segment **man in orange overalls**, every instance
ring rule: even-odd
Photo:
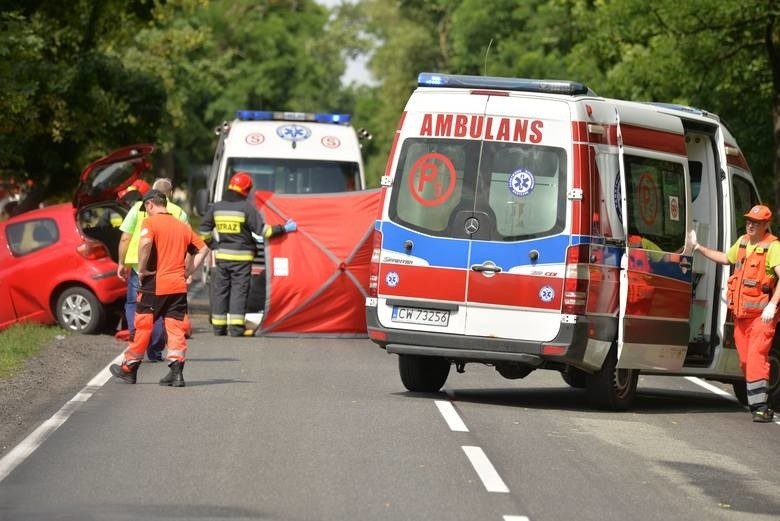
[[[778,319],[776,312],[780,294],[777,282],[780,275],[780,241],[768,231],[772,213],[766,206],[756,205],[746,213],[746,233],[725,253],[702,246],[697,241],[695,231],[690,232],[688,245],[710,260],[724,265],[735,264],[734,272],[728,282],[728,306],[734,317],[734,338],[740,360],[740,364],[746,379],[748,402],[754,422],[772,422],[773,412],[768,402],[770,367],[769,356]]]
[[[205,244],[188,225],[182,222],[167,211],[167,197],[159,190],[152,190],[143,197],[143,205],[148,216],[143,222],[138,249],[138,266],[139,288],[135,319],[136,331],[133,340],[124,353],[122,365],[112,364],[109,369],[113,375],[131,384],[136,383],[137,373],[151,336],[154,321],[159,317],[163,317],[168,340],[167,358],[170,362],[168,375],[159,381],[160,385],[179,387],[186,386],[182,374],[185,361],[187,320],[187,291],[186,280],[202,263],[209,250]],[[191,264],[186,262],[187,255],[193,255]]]

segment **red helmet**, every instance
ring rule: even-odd
[[[229,190],[235,191],[245,196],[249,194],[253,186],[252,179],[249,173],[241,171],[234,174],[231,178],[228,187]]]

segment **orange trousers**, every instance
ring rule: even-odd
[[[760,316],[735,319],[734,332],[734,338],[738,353],[742,370],[747,382],[754,382],[760,380],[768,380],[770,375],[769,353],[771,349],[778,319],[776,318],[769,323],[764,323]]]
[[[167,337],[167,352],[166,359],[184,362],[187,349],[186,336],[191,326],[187,312],[187,293],[181,294],[167,295],[139,294],[138,302],[136,307],[135,324],[136,329],[133,341],[124,352],[125,363],[137,361],[142,361],[151,337],[154,322],[158,316],[163,316]]]

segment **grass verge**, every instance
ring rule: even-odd
[[[23,362],[36,354],[56,336],[66,334],[64,330],[58,327],[43,326],[35,324],[18,324],[0,332],[0,378],[12,377],[23,366]]]

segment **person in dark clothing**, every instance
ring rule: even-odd
[[[289,220],[283,225],[271,226],[264,224],[258,210],[247,198],[252,188],[252,177],[246,172],[237,172],[231,178],[224,199],[214,204],[206,213],[199,228],[200,237],[215,251],[216,267],[212,282],[211,320],[215,336],[225,336],[229,330],[230,336],[247,336],[252,334],[251,330],[247,331],[245,325],[245,315],[251,280],[251,266],[257,250],[257,242],[271,237],[295,231],[298,227],[293,220]],[[217,233],[216,240],[214,234],[215,229]]]

